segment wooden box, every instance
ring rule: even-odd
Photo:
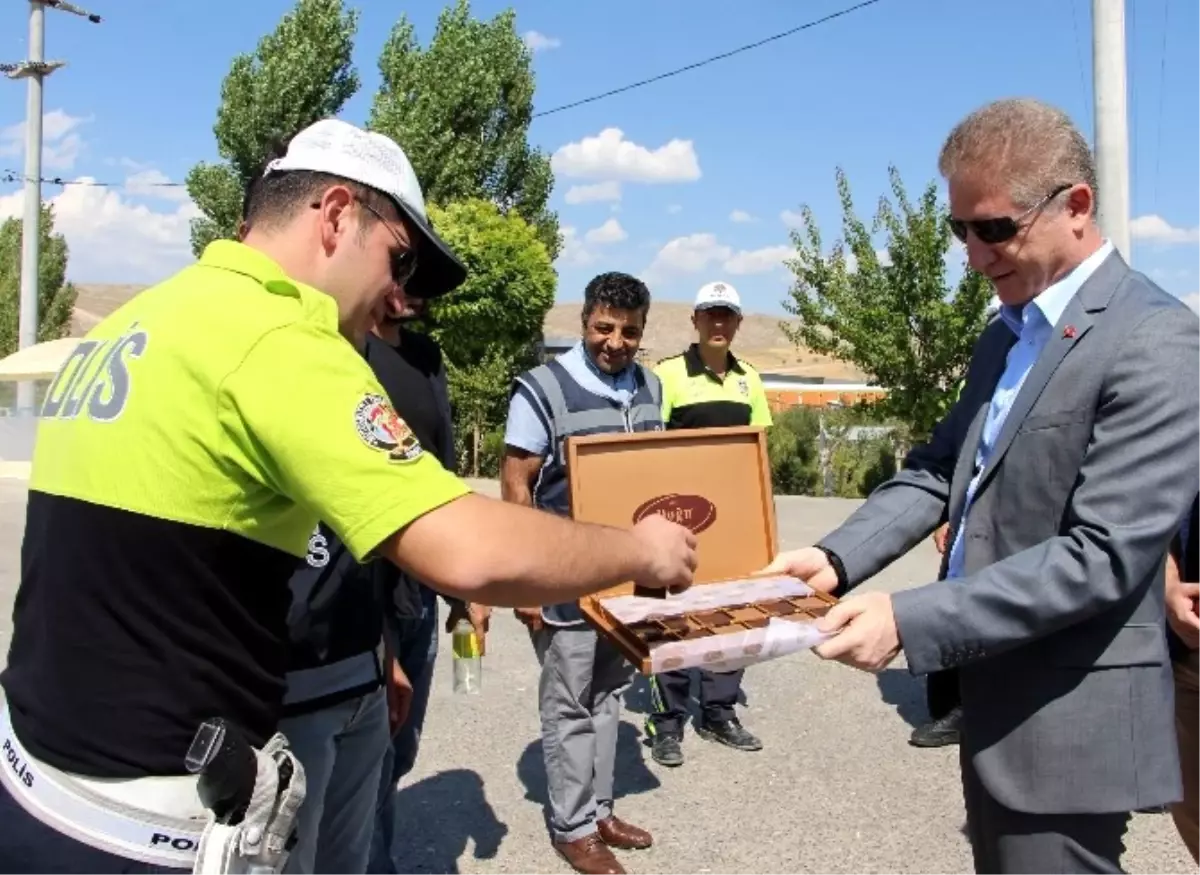
[[[765,431],[756,426],[595,435],[567,440],[568,484],[572,519],[627,528],[649,513],[659,513],[694,530],[698,540],[698,565],[692,589],[665,598],[637,598],[631,581],[579,600],[583,616],[644,674],[699,665],[725,671],[820,643],[812,626],[837,600],[790,577],[756,575],[777,553],[777,531]]]

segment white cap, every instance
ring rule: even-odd
[[[706,284],[697,293],[694,305],[694,310],[701,310],[722,307],[728,308],[741,316],[740,298],[736,289],[730,284],[718,281]]]
[[[431,298],[453,290],[466,279],[466,269],[444,241],[435,233],[429,220],[422,191],[409,159],[398,144],[384,135],[366,130],[338,119],[326,118],[303,129],[290,140],[285,155],[268,162],[265,173],[299,170],[326,173],[357,182],[389,196],[417,228],[423,239],[418,249],[416,271],[405,290],[416,297]]]

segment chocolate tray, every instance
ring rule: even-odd
[[[596,599],[590,602],[601,629],[643,675],[696,666],[719,671],[731,670],[812,647],[829,637],[817,631],[815,624],[837,602],[832,596],[809,590],[808,594],[771,597],[757,601],[739,601],[682,612],[664,613],[653,610],[637,619],[630,619],[628,596],[621,612],[611,606],[622,598]],[[751,580],[730,582],[734,586],[743,586]],[[708,584],[716,590],[721,583]],[[651,600],[638,600],[648,606]]]

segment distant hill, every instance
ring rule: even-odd
[[[797,320],[752,313],[746,313],[734,341],[733,351],[759,370],[801,376],[822,376],[832,380],[860,381],[865,376],[851,364],[796,347],[780,329],[780,322],[795,326]],[[651,362],[682,351],[696,339],[691,322],[692,305],[685,302],[660,301],[652,303],[642,346]],[[581,301],[555,305],[543,323],[546,338],[566,338],[580,336]]]
[[[795,320],[747,312],[734,342],[734,351],[761,371],[807,376],[821,376],[831,380],[859,381],[865,377],[853,365],[794,346],[779,327],[781,321],[795,325]],[[649,362],[680,352],[696,339],[691,324],[691,305],[683,302],[660,301],[653,304],[643,344]],[[72,336],[81,336],[101,320],[142,290],[146,286],[77,283],[78,296],[72,322]],[[547,338],[573,338],[579,335],[580,301],[553,306],[544,323],[544,333]]]
[[[71,336],[82,336],[93,327],[146,287],[138,285],[94,284],[76,283],[77,298],[71,324]]]

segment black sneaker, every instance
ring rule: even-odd
[[[661,765],[668,767],[676,767],[682,765],[684,761],[681,745],[681,736],[670,732],[653,735],[651,743],[651,754],[653,759]]]
[[[705,739],[713,741],[744,751],[757,751],[762,749],[762,743],[757,737],[743,728],[736,717],[726,721],[717,721],[701,723],[697,728],[697,734]]]
[[[916,728],[910,738],[910,742],[913,746],[930,748],[959,744],[960,736],[961,708],[956,707],[944,716]]]

